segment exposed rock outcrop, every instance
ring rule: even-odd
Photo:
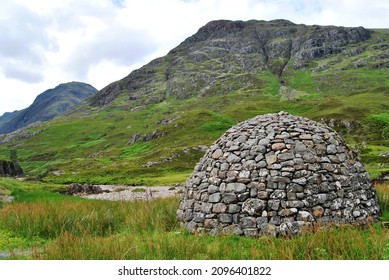
[[[0,177],[11,177],[22,176],[23,174],[23,170],[19,164],[15,161],[11,162],[13,161],[0,160]]]
[[[61,191],[60,192],[60,193],[68,195],[83,195],[98,194],[111,192],[108,190],[104,190],[99,186],[87,184],[81,184],[73,183],[75,184],[70,184],[67,188]]]

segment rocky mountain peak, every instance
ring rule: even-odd
[[[254,85],[259,83],[252,74],[261,71],[269,71],[281,78],[289,66],[295,69],[302,69],[312,61],[341,53],[346,50],[348,45],[361,43],[369,39],[371,35],[369,30],[362,27],[353,28],[330,26],[309,26],[301,24],[295,24],[289,21],[280,19],[271,21],[237,21],[221,20],[211,21],[201,28],[192,36],[188,38],[164,57],[155,60],[135,71],[121,81],[112,83],[95,95],[90,104],[94,106],[106,106],[112,103],[119,95],[127,95],[128,103],[137,106],[160,102],[170,95],[180,99],[214,92],[216,88],[220,91],[217,80],[226,75],[245,75],[244,83]],[[229,87],[225,91],[235,90]]]
[[[70,82],[61,84],[52,89],[49,89],[38,95],[34,101],[29,107],[19,111],[15,111],[11,113],[7,113],[0,117],[0,134],[10,133],[20,128],[26,127],[30,124],[41,121],[47,121],[52,119],[67,112],[72,108],[79,104],[80,102],[96,93],[98,91],[94,87],[88,84],[80,82]]]

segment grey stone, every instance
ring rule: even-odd
[[[227,208],[226,204],[222,203],[216,203],[218,204],[214,204],[213,207],[212,211],[215,213],[223,213],[225,212]]]
[[[204,213],[194,213],[193,217],[193,221],[202,223],[204,221],[205,215]]]
[[[306,211],[299,211],[297,215],[297,220],[300,221],[306,222],[310,222],[314,221],[314,218],[311,213],[310,213]]]
[[[250,197],[250,193],[249,192],[245,192],[245,193],[238,194],[238,201],[242,202],[246,200],[246,199]]]
[[[270,196],[271,199],[282,199],[286,197],[286,192],[282,190],[275,190]]]
[[[306,185],[307,183],[307,179],[304,177],[300,178],[294,179],[291,181],[293,182],[300,185]]]
[[[240,172],[238,176],[238,178],[242,179],[246,179],[250,178],[250,171],[246,170],[244,170]]]
[[[238,225],[230,225],[223,228],[223,234],[232,235],[242,235],[244,233],[240,226]]]
[[[258,198],[264,200],[268,199],[269,195],[268,192],[264,191],[259,191],[257,195]]]
[[[218,187],[214,185],[210,185],[208,188],[208,193],[212,194],[219,191],[219,187]]]
[[[270,200],[269,199],[268,204],[269,209],[273,210],[278,211],[280,206],[280,200]]]
[[[247,229],[243,229],[244,234],[245,236],[254,237],[258,235],[258,229],[254,228],[245,228]]]
[[[261,233],[272,236],[276,237],[278,233],[277,228],[275,225],[268,223],[264,223],[262,224],[261,225]]]
[[[242,227],[245,228],[256,228],[257,224],[257,219],[252,217],[244,217],[244,219],[243,217],[241,221],[242,223]]]
[[[288,207],[297,208],[301,208],[305,206],[305,205],[302,201],[296,200],[292,201],[286,201],[286,206]]]
[[[229,204],[228,207],[228,212],[233,214],[235,213],[239,213],[241,209],[241,206],[237,204]]]
[[[229,170],[229,166],[231,166],[227,163],[222,163],[220,167],[220,171],[225,171]]]
[[[227,184],[227,191],[231,191],[230,190],[235,192],[236,193],[241,193],[245,191],[246,189],[246,185],[242,183],[231,183]]]
[[[232,215],[230,214],[223,213],[221,214],[220,214],[219,218],[220,222],[227,224],[233,223],[232,222]]]
[[[332,144],[331,145],[327,145],[327,153],[330,154],[336,154],[337,152],[336,146]]]
[[[204,213],[211,213],[212,211],[213,204],[211,203],[204,203],[204,201],[201,205],[201,211]]]
[[[232,163],[237,163],[241,161],[241,158],[236,155],[232,153],[227,157],[227,162]]]
[[[223,196],[223,200],[222,198],[223,203],[227,204],[236,203],[238,201],[237,196],[235,193],[225,193]]]
[[[243,213],[246,213],[251,216],[256,215],[260,215],[262,214],[262,210],[264,209],[266,204],[265,201],[259,199],[251,198],[247,200],[242,204],[242,209]]]
[[[282,153],[278,155],[278,159],[281,161],[286,161],[294,158],[294,154],[292,153]]]
[[[219,193],[215,193],[210,195],[209,194],[208,201],[208,202],[215,203],[220,202],[222,197],[223,196]]]

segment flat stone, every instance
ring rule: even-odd
[[[210,195],[209,194],[208,201],[208,202],[212,203],[216,203],[221,201],[222,195],[219,193],[215,193]]]
[[[201,212],[206,213],[211,213],[212,211],[213,204],[211,203],[207,203],[203,202],[201,205]]]
[[[242,179],[246,179],[250,178],[250,173],[251,175],[250,171],[246,170],[244,170],[239,173],[238,178]]]
[[[228,171],[229,170],[229,166],[231,166],[227,163],[222,163],[220,167],[220,171]]]
[[[330,154],[336,154],[337,152],[336,146],[332,144],[331,145],[327,145],[327,153]]]
[[[211,157],[214,159],[218,159],[223,156],[223,151],[220,149],[218,149],[214,152],[213,153]]]
[[[234,203],[238,201],[237,195],[234,193],[227,193],[223,194],[223,200],[222,198],[223,203],[229,204]]]
[[[297,215],[297,220],[299,221],[310,222],[314,221],[314,219],[311,213],[310,213],[306,211],[299,211]]]
[[[282,153],[277,156],[280,161],[286,161],[294,158],[295,157],[293,153]]]
[[[243,218],[242,219],[242,227],[245,228],[256,228],[257,224],[257,222],[256,218],[250,217],[245,217]]]
[[[227,191],[234,191],[236,193],[241,193],[245,191],[247,187],[245,184],[241,183],[231,183],[227,184]]]
[[[214,185],[210,185],[208,188],[208,193],[212,194],[217,192],[219,191],[219,187]]]
[[[223,213],[225,212],[227,208],[226,204],[222,203],[218,203],[213,205],[213,210],[212,208],[213,213]]]
[[[281,209],[278,213],[280,216],[285,217],[293,216],[293,215],[297,214],[298,211],[297,208],[287,208],[285,209]]]
[[[286,147],[285,143],[274,143],[271,147],[271,148],[273,151],[277,151],[285,149]]]
[[[257,196],[258,198],[263,200],[268,199],[269,195],[268,192],[264,191],[259,191],[257,194]]]
[[[193,217],[193,221],[197,222],[201,222],[200,223],[204,221],[205,215],[204,213],[194,213]]]
[[[235,213],[239,213],[241,209],[241,206],[237,204],[229,204],[228,207],[228,212],[233,214]]]
[[[269,200],[267,204],[268,204],[268,206],[271,210],[278,211],[280,206],[280,200]]]
[[[220,213],[219,219],[221,223],[229,224],[232,223],[232,215],[230,214],[222,213],[221,215]]]
[[[266,157],[266,161],[267,165],[271,165],[277,162],[277,155],[267,155]]]
[[[300,140],[311,140],[312,139],[312,135],[310,134],[301,134],[299,137]]]
[[[227,158],[227,162],[232,163],[237,163],[241,161],[241,158],[236,155],[233,153],[231,153]]]

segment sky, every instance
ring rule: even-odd
[[[133,70],[139,68],[153,59],[164,55],[211,20],[223,19],[234,20],[260,20],[287,19],[295,23],[346,26],[363,26],[369,28],[389,28],[389,0],[208,0],[33,0],[11,0],[0,2],[0,117],[5,112],[10,112],[28,107],[34,100],[37,95],[62,83],[77,81],[88,83],[100,90],[110,83],[126,76]]]

